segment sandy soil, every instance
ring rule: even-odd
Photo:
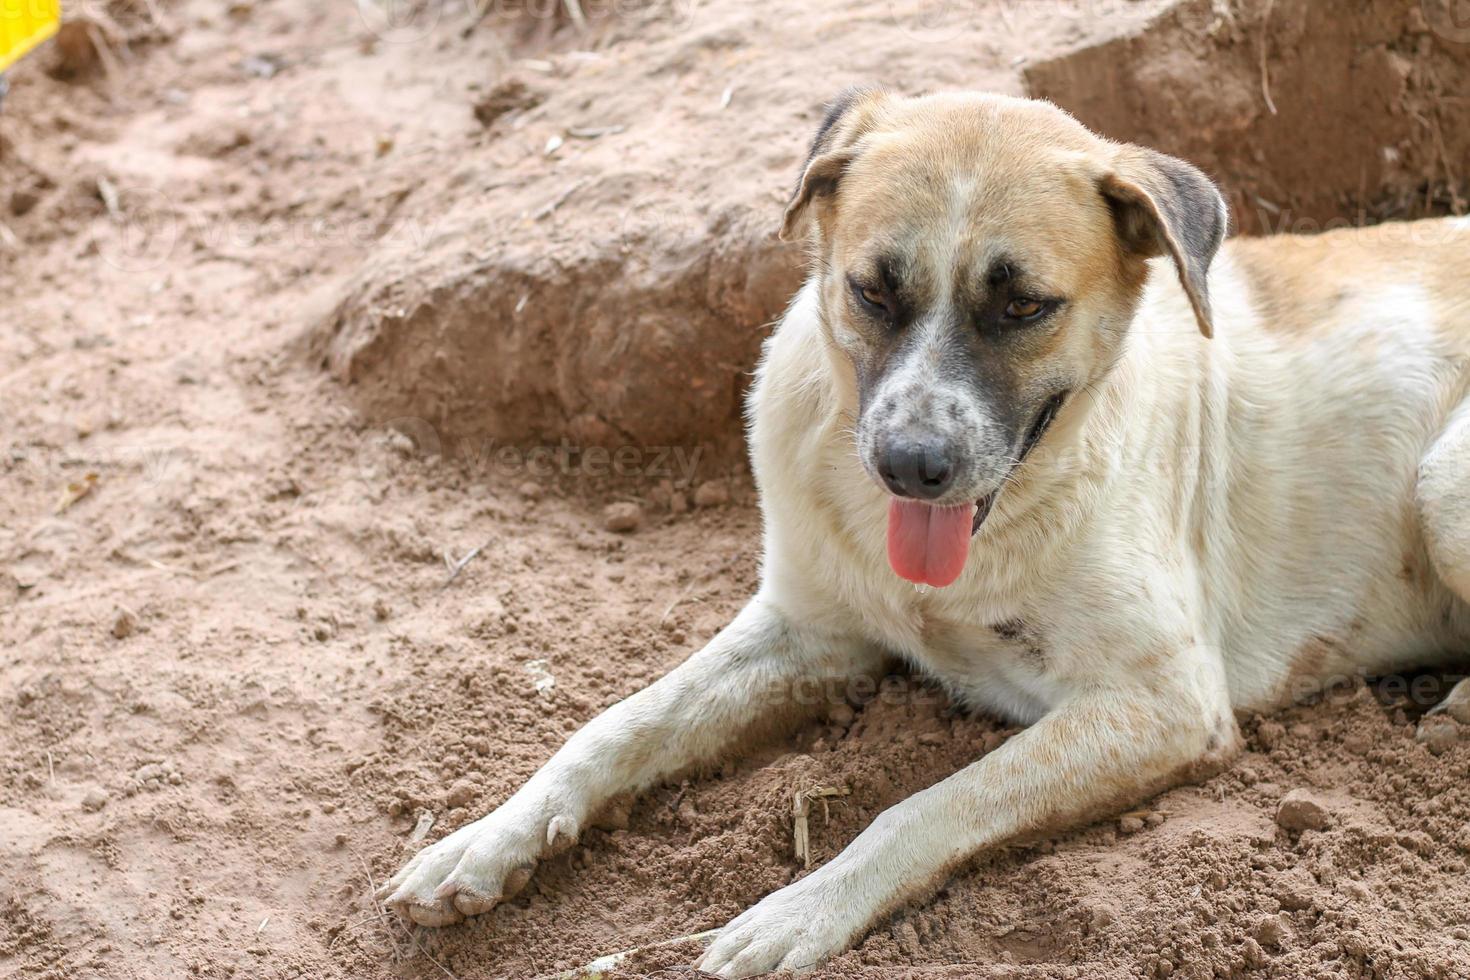
[[[636,802],[625,827],[590,831],[583,845],[543,864],[525,894],[489,916],[445,931],[409,931],[373,906],[371,888],[413,851],[496,805],[592,714],[667,670],[716,631],[756,583],[758,521],[745,480],[647,455],[621,480],[580,456],[537,470],[522,455],[479,444],[441,455],[380,424],[310,355],[313,337],[422,183],[440,182],[459,155],[541,150],[546,135],[487,134],[472,110],[507,72],[534,73],[565,102],[594,104],[604,84],[568,35],[497,15],[476,29],[454,4],[418,37],[413,24],[378,44],[353,6],[189,0],[152,25],[137,10],[116,19],[136,40],[115,67],[53,77],[55,50],[22,65],[0,121],[0,451],[0,977],[531,977],[617,950],[712,928],[802,872],[792,853],[792,795],[823,785],[850,791],[810,824],[814,861],[827,860],[885,807],[995,748],[1010,732],[990,719],[958,715],[918,680],[895,676],[869,704]],[[1443,678],[1429,674],[1415,697],[1362,687],[1270,719],[1244,718],[1250,752],[1225,775],[1168,793],[1123,819],[985,857],[814,974],[825,977],[1470,977],[1470,737],[1418,742],[1414,724]],[[749,108],[800,80],[804,119],[830,91],[862,74],[903,85],[983,83],[1015,91],[1018,59],[1108,27],[1082,8],[945,8],[932,20],[902,5],[847,3],[818,14],[793,3],[722,6],[720,56],[740,63]],[[620,64],[639,63],[642,30],[664,45],[708,26],[682,8],[651,7],[597,29],[592,47]],[[704,61],[647,67],[661,99],[720,100],[723,73]],[[805,133],[728,179],[777,208]],[[599,220],[596,202],[567,202],[564,226],[525,232],[557,249]],[[1306,790],[1326,814],[1321,830],[1282,827],[1277,808],[1291,790]],[[688,164],[705,184],[732,156],[733,116]],[[627,975],[658,975],[693,958],[687,943],[638,957]],[[603,529],[603,507],[632,500],[645,515],[632,534]],[[550,184],[529,181],[506,190],[539,207]],[[650,112],[632,131],[649,142],[670,119]],[[455,578],[445,564],[480,549]]]

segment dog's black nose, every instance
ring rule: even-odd
[[[888,488],[896,495],[924,500],[936,500],[949,489],[953,481],[955,470],[948,448],[942,441],[931,439],[902,439],[891,442],[885,454],[879,473]]]

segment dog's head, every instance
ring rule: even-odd
[[[890,557],[899,575],[942,586],[960,574],[968,544],[1001,487],[1041,439],[1070,396],[1101,378],[1119,356],[1152,256],[1170,257],[1203,335],[1212,330],[1206,271],[1227,229],[1226,205],[1211,181],[1189,164],[1142,148],[1105,141],[1048,103],[982,94],[944,94],[909,99],[858,89],[839,96],[821,125],[785,217],[784,238],[808,228],[821,280],[824,331],[851,363],[856,380],[858,453],[866,470],[895,496],[889,524]]]

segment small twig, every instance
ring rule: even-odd
[[[144,559],[147,565],[161,571],[178,574],[193,575],[192,571],[176,566],[169,565],[154,559]]]
[[[343,926],[340,934],[345,934],[360,927],[381,921],[386,918],[393,916],[393,913],[385,911],[380,913],[373,913],[359,920]]]
[[[1464,212],[1465,201],[1459,195],[1459,180],[1454,172],[1446,146],[1438,114],[1432,117],[1433,123],[1432,128],[1441,163],[1446,173],[1446,184],[1451,200],[1451,209],[1456,215]]]
[[[414,931],[409,930],[405,927],[404,931],[413,947],[431,963],[452,980],[460,980],[451,971],[426,951],[419,945]]]
[[[1261,37],[1259,49],[1262,94],[1268,110],[1274,117],[1278,112],[1271,95],[1268,65],[1268,25],[1275,0],[1267,0],[1262,17]]]
[[[800,791],[795,794],[793,801],[793,832],[795,857],[803,863],[804,868],[811,868],[811,859],[809,839],[809,819],[811,804],[818,800],[822,801],[824,812],[824,823],[830,820],[828,801],[831,797],[848,796],[850,789],[829,786]]]
[[[619,124],[599,127],[569,127],[566,134],[574,138],[588,140],[598,139],[603,136],[620,134],[628,128],[624,125]]]
[[[576,27],[580,30],[585,30],[587,27],[587,21],[581,6],[580,0],[563,0],[565,8]]]
[[[122,218],[119,196],[117,189],[110,179],[105,176],[98,176],[96,180],[96,185],[99,196],[107,210],[109,215],[114,222],[121,222]]]
[[[48,767],[48,779],[50,784],[54,786],[55,782],[54,761],[52,754],[48,749],[46,752]]]
[[[438,591],[443,592],[456,580],[467,565],[487,546],[489,541],[474,548],[458,561],[451,561],[447,550],[444,556],[446,564],[449,570],[449,576]]]
[[[126,37],[118,25],[99,10],[93,10],[91,21],[86,24],[85,29],[110,84],[116,81],[122,70],[122,60],[118,50],[126,52]]]
[[[665,609],[659,620],[660,625],[669,619],[669,617],[677,606],[684,602],[696,587],[696,583],[692,581]]]
[[[255,932],[256,936],[260,934],[270,920],[271,916],[272,915],[268,914],[262,919]]]
[[[432,829],[436,821],[434,814],[430,810],[425,809],[420,811],[415,827],[409,836],[410,842],[416,843],[424,840]]]
[[[453,973],[420,946],[413,931],[406,927],[397,916],[391,916],[391,924],[397,924],[403,931],[413,948],[431,962],[451,980],[460,980]],[[381,918],[391,915],[376,898],[377,888],[375,881],[367,864],[356,851],[351,852],[362,868],[370,889],[369,895]],[[391,927],[386,933],[394,948],[395,960],[403,960],[402,952],[394,938]]]
[[[578,190],[586,183],[586,179],[575,182],[557,197],[539,209],[531,215],[532,219],[538,221],[547,217],[557,210]]]
[[[350,852],[357,861],[362,869],[369,886],[369,897],[381,918],[391,916],[395,921],[397,917],[391,915],[386,908],[377,898],[377,888],[375,880],[368,865],[356,851],[349,848]],[[403,960],[402,951],[393,935],[392,928],[385,930],[385,934],[393,950],[395,962]]]

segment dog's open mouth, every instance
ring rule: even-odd
[[[887,544],[890,565],[899,576],[916,583],[942,587],[952,584],[962,573],[967,560],[970,543],[992,511],[1000,490],[996,490],[972,504],[937,506],[910,499],[894,498],[890,501]],[[1025,460],[1055,420],[1069,393],[1064,390],[1048,400],[1027,432],[1012,472]]]
[[[1049,427],[1055,420],[1070,393],[1070,390],[1064,390],[1052,396],[1044,405],[1028,432],[1019,455],[1017,465],[1024,460],[1039,442]]]

